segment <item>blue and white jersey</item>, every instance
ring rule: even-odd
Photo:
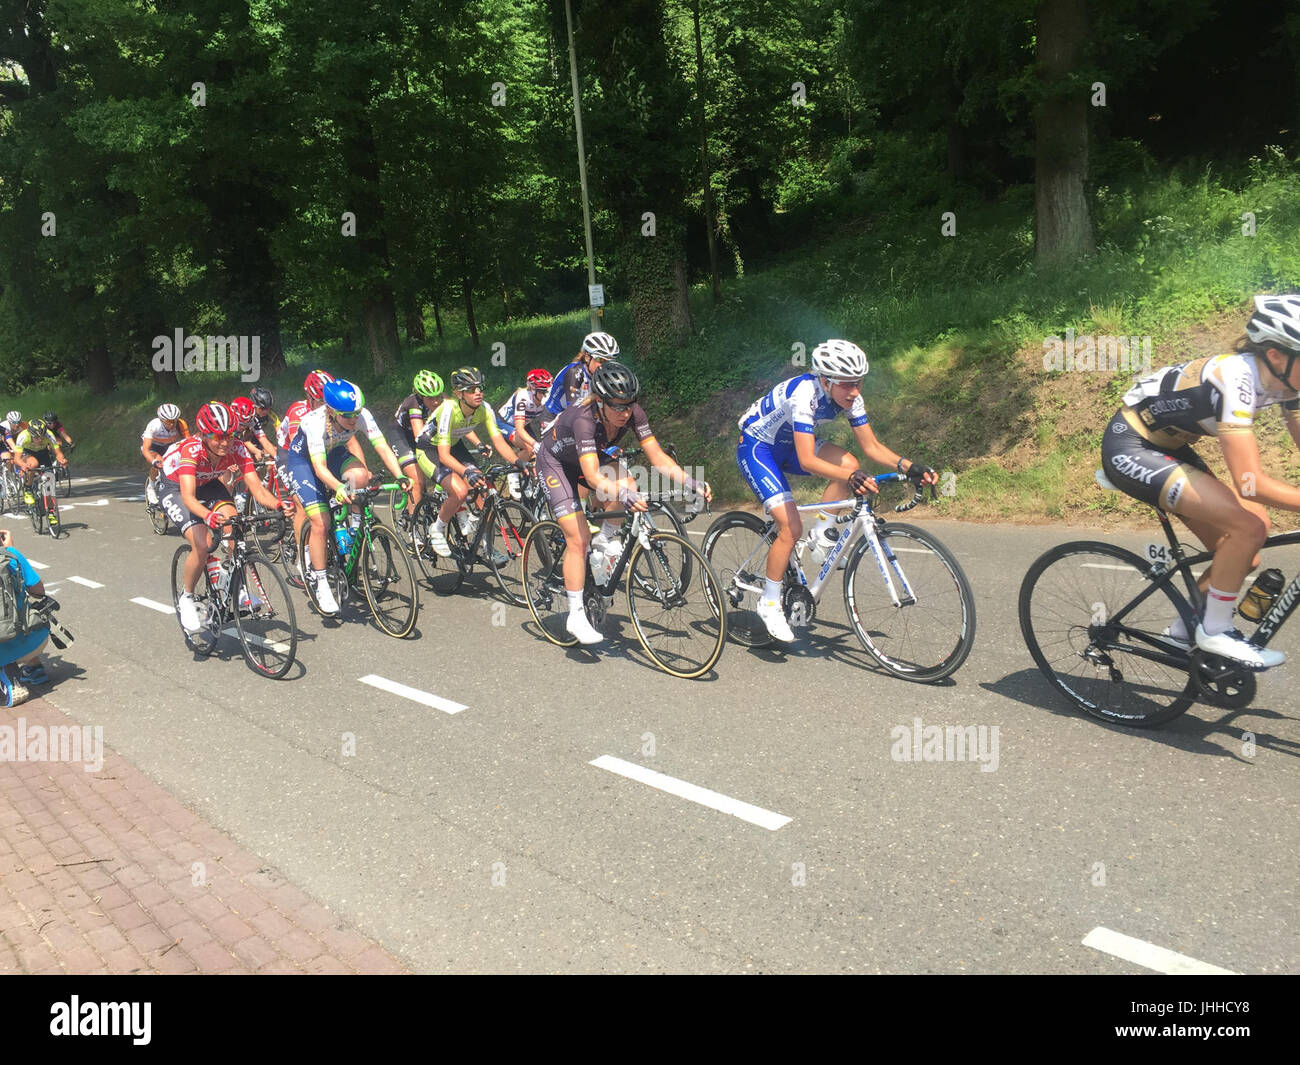
[[[767,444],[792,445],[794,432],[813,433],[817,425],[831,421],[841,413],[847,413],[850,425],[856,428],[869,423],[863,400],[860,394],[847,411],[838,405],[822,387],[816,374],[803,374],[782,382],[750,407],[738,421],[739,428],[748,437]]]
[[[551,387],[544,402],[545,409],[553,415],[558,415],[571,404],[578,402],[590,393],[591,385],[590,376],[581,362],[570,362],[555,375]]]

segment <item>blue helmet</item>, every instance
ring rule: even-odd
[[[324,404],[332,411],[346,415],[357,414],[365,404],[364,396],[361,389],[350,381],[339,379],[325,384],[323,391]]]

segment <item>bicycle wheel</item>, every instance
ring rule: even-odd
[[[376,520],[367,531],[358,530],[358,534],[366,537],[358,564],[366,597],[376,622],[385,633],[398,638],[407,636],[414,627],[419,605],[418,586],[413,566],[399,537],[390,529]]]
[[[174,609],[186,646],[195,653],[203,657],[210,655],[220,640],[220,612],[211,588],[206,569],[201,569],[194,591],[200,618],[204,620],[204,627],[192,634],[181,625],[178,605],[180,595],[184,588],[184,569],[192,548],[188,543],[183,543],[174,553],[171,571],[171,583]]]
[[[1183,595],[1166,583],[1116,622],[1110,621],[1150,586],[1147,575],[1151,566],[1134,553],[1102,542],[1072,542],[1051,549],[1032,564],[1021,585],[1019,603],[1020,628],[1031,656],[1048,680],[1076,706],[1100,720],[1135,727],[1152,727],[1164,724],[1186,711],[1196,699],[1197,688],[1188,668],[1188,653],[1167,644],[1159,634],[1181,614],[1188,623],[1195,623],[1191,607]]]
[[[953,554],[928,531],[911,525],[888,523],[879,534],[882,547],[894,554],[894,560],[885,559],[885,567],[901,606],[894,605],[874,554],[864,538],[854,549],[844,574],[844,601],[849,622],[868,654],[887,671],[899,678],[921,682],[935,682],[952,674],[964,663],[974,643],[976,623],[974,596],[967,578]]]
[[[444,533],[451,551],[451,556],[444,558],[435,552],[430,542],[430,534],[442,501],[422,500],[421,508],[417,513],[418,529],[423,545],[420,557],[421,567],[433,591],[441,596],[454,594],[460,590],[470,566],[468,548],[457,515],[445,526]]]
[[[271,563],[280,563],[284,541],[288,531],[293,526],[287,523],[256,524],[249,526],[249,537],[256,550]],[[244,517],[263,517],[274,513],[273,509],[264,506],[249,493],[245,497],[243,512]]]
[[[711,670],[721,655],[727,635],[727,614],[720,584],[704,557],[689,542],[673,533],[657,532],[649,534],[649,549],[637,544],[630,559],[626,586],[630,616],[641,645],[656,665],[673,676],[687,679],[696,678]],[[684,570],[692,575],[692,579],[682,580]],[[689,566],[682,567],[682,558],[689,559]]]
[[[525,537],[520,565],[524,593],[529,610],[544,636],[553,643],[566,648],[577,643],[577,638],[569,634],[566,627],[569,610],[563,575],[563,562],[566,540],[561,527],[555,521],[542,521],[534,524]]]
[[[67,531],[61,525],[57,495],[53,484],[49,485],[50,491],[44,495],[47,525],[53,540],[68,536]]]
[[[273,679],[283,678],[295,661],[297,636],[296,620],[288,586],[271,561],[249,556],[232,579],[231,598],[239,605],[236,611],[236,627],[246,661],[255,672]],[[247,589],[247,602],[243,599]]]
[[[529,530],[536,521],[532,511],[517,501],[497,499],[492,522],[488,529],[482,551],[503,593],[512,604],[521,607],[527,606],[527,599],[524,595],[520,564],[523,551],[523,544]],[[495,556],[498,551],[506,558],[499,564]]]
[[[754,514],[737,511],[720,515],[707,529],[703,542],[703,554],[713,570],[721,586],[728,614],[728,631],[731,638],[746,646],[762,646],[771,642],[771,638],[756,611],[758,602],[762,595],[768,546],[764,533],[769,525]]]
[[[169,519],[167,513],[161,505],[157,504],[146,504],[146,509],[156,534],[161,535],[165,535],[169,526]]]
[[[72,493],[70,472],[67,467],[61,465],[56,468],[55,479],[57,495],[64,498],[69,497]]]
[[[326,564],[325,571],[339,608],[340,617],[346,604],[348,589],[348,582],[339,559],[332,529],[327,529],[326,542]],[[310,574],[312,568],[310,557],[310,525],[305,525],[303,529],[304,537],[298,549],[299,567],[303,574]],[[322,613],[316,602],[313,582],[307,581],[303,586],[310,609],[317,614]]]
[[[26,507],[33,526],[35,534],[39,536],[42,531],[44,519],[44,505],[42,496],[34,491],[34,502]]]
[[[659,530],[673,533],[683,541],[690,542],[685,525],[673,504],[666,500],[652,500],[647,506]],[[677,560],[681,568],[681,576],[683,584],[688,584],[691,579],[692,555],[682,554]]]

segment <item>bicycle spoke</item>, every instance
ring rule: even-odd
[[[636,547],[628,568],[627,591],[629,610],[637,636],[647,653],[658,666],[676,677],[696,678],[711,670],[720,656],[726,639],[727,620],[721,588],[705,559],[689,542],[673,533],[651,533],[649,549]]]

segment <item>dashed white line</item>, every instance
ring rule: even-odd
[[[171,614],[175,612],[174,607],[169,605],[162,604],[144,597],[135,597],[130,600],[130,602],[164,613]]]
[[[268,648],[279,654],[285,654],[290,650],[289,645],[276,641],[270,641],[252,633],[246,633],[245,637],[251,642]],[[222,629],[222,633],[235,639],[239,640],[239,632],[236,626],[232,625]]]
[[[94,589],[103,588],[103,584],[77,576],[68,576],[66,580]]]
[[[33,568],[40,570],[48,569],[50,565],[28,558],[29,564],[33,566]]]
[[[776,813],[612,756],[605,755],[593,760],[589,764],[646,784],[657,789],[731,815],[764,828],[774,831],[791,822],[792,818]]]
[[[360,682],[450,714],[458,713],[468,708],[464,705],[372,674],[359,678]]]
[[[1187,956],[1102,927],[1096,927],[1082,940],[1082,944],[1164,974],[1175,975],[1240,975],[1235,972],[1193,959]]]

